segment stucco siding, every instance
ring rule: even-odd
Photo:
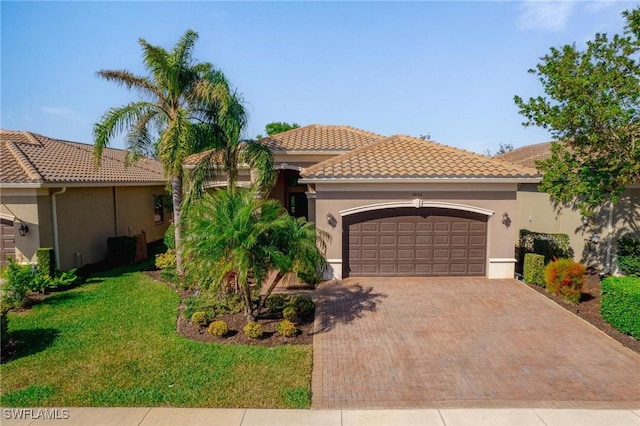
[[[11,220],[17,219],[14,224],[15,230],[15,247],[16,261],[23,263],[28,263],[34,260],[35,253],[40,246],[40,218],[38,212],[38,198],[36,189],[20,189],[2,188],[2,193],[0,207],[0,214],[5,218]],[[17,230],[20,225],[20,221],[24,222],[29,228],[29,232],[24,236],[20,236]]]
[[[172,218],[172,213],[165,208],[163,221],[156,223],[154,215],[154,196],[163,196],[165,193],[165,186],[150,186],[146,187],[119,187],[115,188],[115,196],[117,208],[117,233],[119,236],[126,235],[134,235],[145,231],[147,242],[152,242],[162,239],[167,228]]]

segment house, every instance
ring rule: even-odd
[[[34,262],[36,250],[41,247],[54,247],[58,269],[65,270],[105,260],[107,253],[107,241],[108,237],[145,233],[148,243],[162,238],[170,220],[170,214],[164,203],[166,180],[161,165],[155,160],[144,158],[132,165],[126,165],[126,151],[107,148],[103,153],[101,167],[96,170],[93,160],[93,146],[85,144],[54,139],[29,132],[0,130],[0,180],[1,258],[12,257],[23,263]]]
[[[640,184],[629,185],[622,195],[620,202],[612,206],[604,206],[591,217],[582,216],[577,206],[569,204],[563,205],[552,202],[547,194],[539,191],[536,183],[522,183],[518,191],[516,220],[520,228],[543,233],[563,233],[568,235],[574,252],[574,260],[608,273],[617,273],[617,267],[615,262],[616,240],[628,234],[640,237]],[[535,168],[535,162],[551,158],[551,142],[522,147],[500,155],[499,159],[527,167]]]
[[[540,182],[536,170],[413,137],[400,135],[387,137],[346,126],[310,125],[285,132],[260,140],[273,150],[279,181],[269,196],[280,200],[292,215],[306,217],[332,236],[327,248],[327,259],[330,266],[329,277],[368,276],[456,275],[485,276],[492,278],[513,277],[515,243],[518,227],[515,222],[517,185]],[[187,169],[195,165],[198,157],[189,157],[185,165]]]

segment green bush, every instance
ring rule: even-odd
[[[263,329],[262,325],[256,322],[248,322],[243,329],[244,334],[251,338],[255,339],[260,338],[263,334]]]
[[[300,318],[307,318],[313,314],[315,307],[314,303],[310,297],[296,295],[292,296],[286,306],[294,308],[296,315]]]
[[[8,340],[8,314],[7,310],[3,309],[1,310],[0,311],[0,347],[3,349]]]
[[[622,333],[628,334],[640,340],[640,277],[631,277],[608,277],[602,280],[601,287],[601,305],[600,309],[602,317],[615,328]]]
[[[155,264],[156,268],[160,269],[173,268],[175,269],[176,265],[176,254],[175,249],[168,249],[166,253],[157,254],[155,258]]]
[[[545,265],[544,261],[545,259],[543,255],[532,253],[527,253],[524,257],[524,278],[525,282],[536,285],[544,287],[545,286],[544,277],[543,273]]]
[[[135,260],[137,248],[137,240],[135,237],[123,236],[111,237],[107,239],[108,257],[109,262],[113,265],[122,265],[133,264]]]
[[[617,259],[618,265],[623,272],[628,275],[633,275],[640,276],[640,238],[633,238],[629,236],[625,236],[617,241]]]
[[[547,292],[554,294],[558,294],[570,302],[575,304],[579,303],[581,295],[581,291],[584,285],[586,268],[585,266],[570,259],[559,259],[547,264],[544,270],[544,276]]]
[[[281,321],[277,324],[276,330],[279,335],[286,337],[292,337],[296,335],[298,331],[298,330],[294,323],[286,319]]]
[[[21,306],[26,300],[27,294],[40,288],[34,287],[40,285],[36,280],[36,270],[30,265],[20,265],[14,259],[10,259],[4,269],[3,274],[4,283],[2,285],[2,304],[8,307],[14,307]]]
[[[526,253],[535,253],[545,256],[545,265],[555,258],[573,258],[574,252],[570,245],[570,240],[568,234],[555,234],[534,232],[524,229],[520,229],[518,243],[516,248],[517,252],[517,264],[519,268],[523,268],[524,262],[524,257]],[[523,272],[522,269],[517,272]]]
[[[242,303],[241,296],[237,294],[221,294],[205,291],[189,297],[185,301],[185,309],[184,311],[185,317],[190,318],[196,311],[203,311],[208,313],[210,318],[214,318],[220,315],[240,313],[243,307]]]
[[[191,321],[194,325],[201,326],[205,326],[208,324],[208,320],[206,312],[202,311],[196,311],[191,317]]]
[[[287,304],[289,299],[286,295],[280,294],[271,294],[267,299],[265,303],[267,310],[271,313],[281,313]]]
[[[36,251],[37,265],[38,271],[43,274],[49,277],[55,277],[55,253],[53,248],[40,248]]]
[[[223,337],[227,335],[229,330],[226,322],[221,320],[217,320],[217,321],[212,322],[209,326],[207,330],[208,334],[213,335],[219,337]]]
[[[171,249],[175,250],[176,246],[175,245],[175,224],[171,223],[165,232],[163,241],[167,249]]]
[[[298,318],[297,316],[296,309],[291,306],[287,306],[282,312],[284,320],[288,320],[292,322],[296,322]]]

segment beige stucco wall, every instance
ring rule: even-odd
[[[25,263],[31,262],[35,255],[37,249],[41,246],[40,237],[41,222],[42,218],[38,214],[38,189],[25,189],[3,188],[1,190],[0,214],[5,218],[11,220],[17,219],[14,224],[15,230],[15,243],[16,259],[18,262]],[[23,237],[18,234],[19,221],[23,221],[29,228],[27,235]]]
[[[611,272],[616,272],[615,258],[616,240],[628,233],[640,238],[640,187],[636,185],[627,189],[623,194],[620,201],[613,207],[613,221],[610,227],[609,218],[609,209],[605,206],[585,222],[577,207],[573,205],[554,205],[547,194],[538,192],[535,185],[523,185],[518,192],[517,220],[520,225],[519,229],[526,229],[537,232],[552,233],[564,233],[569,236],[571,245],[574,251],[574,260],[607,272],[607,260],[610,255],[612,268]],[[599,241],[595,243],[591,242],[593,234],[598,236]]]
[[[514,246],[518,226],[515,222],[516,212],[516,184],[511,184],[401,184],[326,184],[315,184],[315,198],[308,199],[314,208],[317,227],[328,232],[332,236],[325,255],[331,264],[337,265],[342,262],[342,210],[389,202],[412,202],[417,199],[427,202],[438,202],[459,204],[491,211],[495,213],[488,218],[487,265],[488,275],[492,272],[491,261],[511,259],[508,263],[513,266]],[[336,227],[330,227],[327,218],[328,213],[336,219]],[[505,212],[512,221],[508,227],[501,223]],[[503,274],[512,276],[513,268]]]
[[[167,228],[172,218],[172,213],[165,208],[164,217],[164,221],[160,223],[155,223],[154,212],[154,196],[162,196],[165,192],[165,186],[155,186],[139,187],[136,186],[132,187],[119,187],[115,188],[115,196],[118,214],[117,217],[117,233],[119,236],[124,235],[134,235],[145,231],[147,242],[152,242],[162,239]]]

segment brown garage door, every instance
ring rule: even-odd
[[[4,266],[7,258],[15,259],[15,233],[14,222],[6,219],[0,219],[0,265]]]
[[[343,276],[485,276],[486,252],[487,216],[470,212],[436,208],[400,208],[376,211],[345,217],[343,240],[343,253],[347,254],[343,267]]]

